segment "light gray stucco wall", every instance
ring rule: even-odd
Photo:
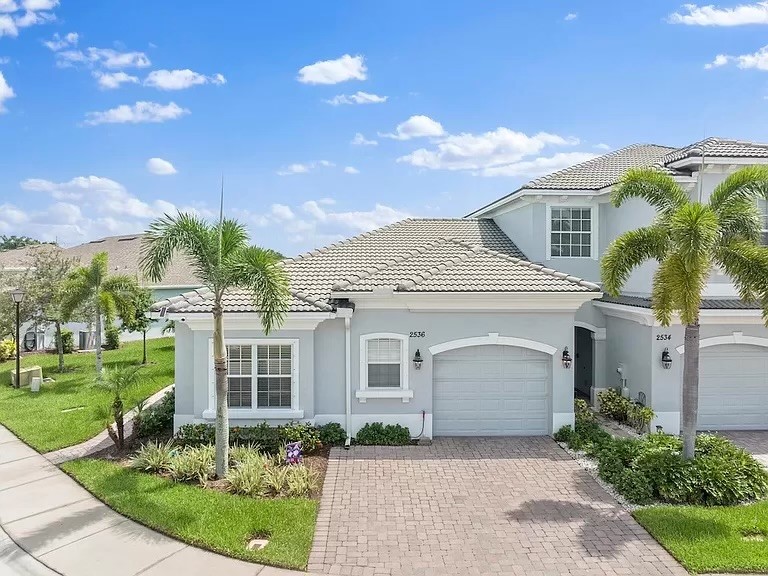
[[[191,329],[184,323],[176,322],[175,331],[175,415],[193,415],[195,408],[195,397],[197,386],[195,379],[195,362],[194,335]]]
[[[636,399],[639,392],[645,392],[648,404],[652,401],[651,396],[652,371],[651,366],[651,328],[628,320],[607,316],[606,320],[607,334],[605,387],[621,388],[621,379],[616,370],[621,362],[626,366],[625,375],[630,392],[631,398]]]
[[[343,414],[345,410],[345,330],[343,318],[321,322],[314,333],[315,381],[315,398],[314,414]]]
[[[542,229],[541,223],[546,221],[546,206],[541,203],[533,203],[518,209],[503,213],[493,219],[499,227],[524,253],[530,262],[544,262],[546,258],[546,228]]]

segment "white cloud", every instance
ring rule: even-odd
[[[354,175],[361,173],[358,169],[352,166],[346,166],[343,171],[347,174]]]
[[[0,14],[0,37],[7,36],[14,37],[18,36],[18,30],[14,21],[12,17],[4,14]]]
[[[57,66],[64,68],[80,64],[112,70],[119,70],[129,68],[145,68],[151,66],[151,61],[144,52],[134,51],[123,52],[108,48],[88,47],[85,51],[73,49],[67,50],[60,49],[55,55]]]
[[[718,54],[712,62],[705,64],[704,69],[711,69],[721,67],[733,63],[740,69],[755,69],[764,71],[768,71],[768,45],[761,47],[758,51],[753,53],[734,56],[722,54]]]
[[[327,103],[335,106],[342,105],[385,103],[388,99],[388,96],[380,96],[375,94],[359,91],[354,94],[348,95],[343,94],[324,101]]]
[[[594,144],[594,148],[601,150],[607,151],[612,149],[613,148],[609,145],[605,143],[599,143],[595,145]]]
[[[23,0],[22,5],[24,9],[30,11],[34,11],[51,10],[55,8],[59,5],[59,0]]]
[[[7,82],[1,71],[0,74],[0,114],[7,112],[7,108],[5,106],[5,101],[15,97],[16,95],[13,90]]]
[[[282,221],[293,220],[295,217],[295,215],[289,206],[281,204],[272,204],[271,209],[271,214],[276,218]]]
[[[506,176],[510,177],[523,176],[530,178],[534,178],[560,170],[576,164],[590,160],[598,156],[592,153],[578,152],[569,152],[567,153],[557,153],[550,157],[541,157],[530,160],[522,161],[504,165],[488,167],[483,169],[479,172],[480,175],[489,177],[494,176]]]
[[[44,11],[54,9],[58,4],[58,0],[25,0],[21,5],[15,0],[0,0],[0,37],[6,36],[13,37],[17,37],[20,29],[26,28],[34,25],[43,24],[54,21],[56,18],[53,13]]]
[[[85,123],[89,125],[96,125],[108,123],[116,123],[120,124],[127,123],[160,123],[179,118],[191,112],[187,109],[182,108],[173,102],[165,105],[154,102],[140,101],[132,105],[122,105],[105,111],[87,112]]]
[[[183,90],[193,86],[207,84],[222,85],[226,83],[225,77],[221,74],[216,74],[212,76],[206,76],[188,69],[181,70],[155,70],[149,73],[144,82],[144,85],[167,91],[176,90]]]
[[[722,54],[718,54],[713,61],[704,65],[704,69],[711,69],[723,66],[729,63],[730,58],[726,55]]]
[[[62,37],[58,33],[54,33],[52,39],[48,41],[44,41],[43,44],[51,50],[55,52],[69,47],[76,46],[80,37],[76,32],[71,32]]]
[[[564,18],[565,21],[570,21],[574,20],[578,18],[578,14],[576,13],[568,13]]]
[[[364,63],[364,57],[360,55],[352,57],[348,53],[337,59],[331,60],[319,61],[313,64],[302,67],[299,71],[297,79],[299,82],[307,84],[335,84],[355,79],[364,81],[367,77],[367,69]]]
[[[471,170],[475,171],[517,163],[527,156],[536,155],[547,146],[561,146],[578,144],[578,140],[544,132],[530,136],[501,126],[495,130],[478,135],[467,133],[446,136],[438,140],[435,149],[422,148],[399,158],[398,162],[408,163],[414,166],[437,170]]]
[[[97,80],[98,84],[101,89],[116,89],[125,83],[131,83],[135,84],[139,83],[138,77],[130,75],[122,71],[111,73],[106,73],[94,70],[93,75]]]
[[[356,133],[350,143],[357,146],[377,146],[378,144],[377,140],[372,140],[366,139],[362,133]]]
[[[677,12],[670,15],[668,19],[669,23],[700,26],[736,26],[754,24],[768,24],[768,1],[763,1],[750,4],[743,4],[730,8],[721,8],[713,5],[699,6],[695,4],[683,4],[684,13]]]
[[[0,0],[0,13],[12,13],[18,10],[18,6],[14,0]]]
[[[177,173],[177,171],[171,162],[158,157],[153,157],[146,161],[146,167],[149,172],[156,175],[172,175]]]
[[[39,24],[43,24],[55,21],[56,19],[55,15],[50,13],[30,11],[28,10],[23,15],[14,17],[14,24],[19,28],[24,28]]]
[[[302,209],[320,223],[327,224],[337,224],[349,229],[360,232],[369,231],[392,223],[410,217],[410,214],[388,206],[377,203],[373,210],[367,211],[332,212],[324,210],[317,201],[309,201],[302,204]]]
[[[277,174],[281,176],[285,176],[308,173],[310,171],[318,167],[335,167],[334,163],[327,160],[320,160],[307,163],[293,163],[277,171]]]
[[[414,115],[404,122],[400,123],[396,128],[395,133],[383,134],[379,134],[381,136],[398,140],[409,140],[414,138],[427,137],[438,137],[445,134],[443,126],[438,122],[425,115]]]

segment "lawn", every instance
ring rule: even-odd
[[[669,506],[645,508],[635,512],[636,519],[679,561],[689,570],[696,573],[713,572],[768,572],[768,500],[748,505],[729,507],[699,507]]]
[[[64,463],[61,467],[101,500],[120,513],[146,525],[190,544],[242,559],[281,567],[305,569],[312,543],[318,502],[308,499],[255,499],[179,483],[157,476],[132,470],[104,460],[78,460]],[[246,544],[254,535],[267,535],[270,541],[264,549],[257,551],[247,551]]]
[[[10,373],[15,367],[15,360],[0,364],[0,422],[38,451],[47,452],[79,443],[96,435],[102,430],[102,423],[96,417],[94,407],[109,404],[111,400],[107,394],[94,388],[95,374],[95,353],[67,354],[65,361],[66,373],[57,373],[58,359],[55,354],[30,355],[22,358],[22,367],[36,365],[42,366],[44,377],[52,377],[56,382],[43,383],[39,393],[33,393],[27,388],[15,389],[10,386]],[[173,383],[174,375],[174,342],[172,338],[148,340],[148,359],[150,364],[142,370],[143,378],[141,384],[127,394],[125,400],[126,410],[135,406],[138,401]],[[130,342],[122,345],[119,350],[105,351],[103,355],[105,367],[142,362],[142,342]]]

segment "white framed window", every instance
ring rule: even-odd
[[[556,258],[586,258],[597,259],[597,247],[596,243],[597,235],[597,208],[587,206],[563,206],[547,206],[547,259]]]
[[[228,403],[232,417],[287,418],[303,418],[303,412],[299,410],[298,385],[298,339],[227,339],[225,343],[227,354]],[[210,340],[210,382],[209,409],[202,414],[207,418],[215,416],[215,378],[212,355],[213,346]]]
[[[764,245],[768,245],[768,201],[764,198],[759,198],[758,201],[758,208],[760,212],[761,216],[761,243]]]
[[[390,333],[377,333],[360,336],[360,389],[355,393],[360,402],[364,402],[369,398],[402,398],[405,403],[414,396],[408,385],[409,363],[408,337],[404,334]]]

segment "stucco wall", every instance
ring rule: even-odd
[[[531,262],[544,262],[545,258],[546,229],[542,229],[541,224],[546,218],[545,204],[535,203],[502,214],[494,218],[496,223],[506,235],[510,237]]]
[[[605,382],[607,387],[616,388],[621,387],[621,379],[616,370],[620,362],[625,365],[625,375],[632,399],[636,399],[639,392],[645,392],[648,403],[652,402],[651,395],[652,370],[650,365],[651,357],[651,328],[628,320],[607,316],[606,321],[607,334],[606,347],[606,353]]]

